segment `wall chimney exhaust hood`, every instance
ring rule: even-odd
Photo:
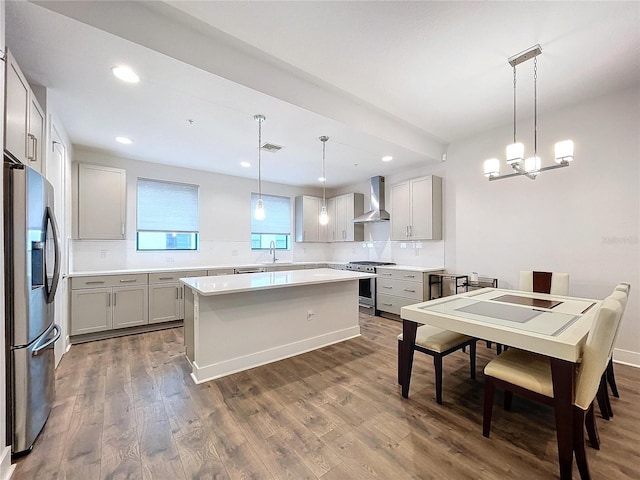
[[[371,193],[370,206],[371,210],[353,220],[353,223],[369,223],[389,221],[390,215],[385,209],[385,179],[381,176],[376,176],[371,178]]]

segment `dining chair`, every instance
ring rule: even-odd
[[[596,398],[602,417],[607,420],[614,416],[608,393],[607,382],[611,387],[614,397],[619,398],[619,396],[615,380],[612,357],[613,357],[613,348],[619,332],[619,327],[625,312],[630,288],[624,288],[624,284],[619,284],[613,292],[610,297],[614,298],[619,301],[622,307],[621,317],[616,330],[612,347],[606,369],[602,376]]]
[[[414,351],[419,351],[432,356],[434,363],[436,391],[436,402],[442,405],[443,357],[451,353],[469,346],[470,366],[470,375],[472,379],[476,379],[476,344],[478,339],[450,331],[427,325],[422,325],[417,328]],[[399,334],[397,338],[398,342],[398,382],[400,385],[404,384],[401,373],[402,357],[403,334]]]
[[[593,413],[593,402],[600,384],[601,377],[606,368],[616,331],[622,312],[622,306],[615,298],[608,297],[603,301],[590,330],[583,351],[582,361],[577,369],[575,387],[575,396],[573,409],[574,423],[574,448],[581,479],[589,478],[585,447],[584,429],[586,424],[590,442],[594,447],[599,446]],[[489,438],[490,433],[495,385],[505,389],[505,408],[509,409],[513,393],[528,397],[546,404],[553,405],[553,388],[550,361],[548,357],[516,349],[510,349],[489,362],[485,368],[485,387],[483,421],[483,435]]]
[[[557,295],[568,295],[569,291],[569,274],[565,273],[555,272],[525,271],[520,271],[519,290],[531,292],[552,294]]]
[[[607,380],[614,396],[614,397],[619,398],[619,395],[615,379],[613,363],[612,358],[608,365],[606,375]],[[628,297],[630,293],[631,284],[626,282],[622,282],[616,286],[615,290],[619,291],[623,291]]]

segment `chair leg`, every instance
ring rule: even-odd
[[[399,385],[403,385],[402,376],[402,367],[401,369],[402,363],[402,346],[403,342],[402,340],[398,340],[398,361],[397,380]]]
[[[469,345],[470,349],[470,373],[471,379],[476,379],[476,351],[477,343],[478,342],[474,341]]]
[[[590,477],[585,448],[584,430],[585,424],[585,411],[575,406],[573,408],[573,429],[574,449],[576,461],[580,475],[581,480],[590,480]]]
[[[586,414],[585,419],[585,423],[588,435],[589,444],[591,448],[598,450],[600,449],[600,444],[596,421],[595,420],[594,406],[593,402],[592,402]]]
[[[495,385],[492,377],[485,376],[484,398],[483,415],[483,436],[489,438],[491,425],[492,415],[494,396]]]
[[[613,362],[610,358],[606,371],[606,377],[609,384],[613,393],[614,397],[619,398],[619,395],[615,379]]]
[[[443,361],[441,355],[435,355],[434,358],[435,375],[436,385],[436,400],[438,404],[442,404],[442,378],[443,374],[442,369]]]
[[[502,345],[498,343],[496,345],[496,351],[497,355],[500,355],[502,352]]]
[[[486,348],[491,349],[492,347],[492,342],[488,341],[486,341]]]
[[[612,409],[609,400],[605,373],[601,377],[599,386],[596,395],[596,400],[597,400],[601,415],[605,420],[609,420],[613,415]]]
[[[504,409],[507,411],[511,411],[512,407],[513,397],[513,392],[509,391],[510,390],[505,390],[504,393]]]

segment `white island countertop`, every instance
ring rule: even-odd
[[[340,282],[375,277],[376,274],[322,268],[314,269],[268,272],[243,274],[210,277],[201,277],[181,278],[180,281],[198,294],[203,296],[218,295],[307,285]]]

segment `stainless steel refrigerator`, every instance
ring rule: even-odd
[[[54,398],[54,343],[60,336],[60,327],[54,323],[54,298],[57,288],[60,269],[60,253],[57,227],[53,211],[53,188],[45,178],[33,169],[13,161],[4,156],[4,234],[6,342],[7,388],[7,442],[12,444],[12,455],[27,454],[47,421]]]

